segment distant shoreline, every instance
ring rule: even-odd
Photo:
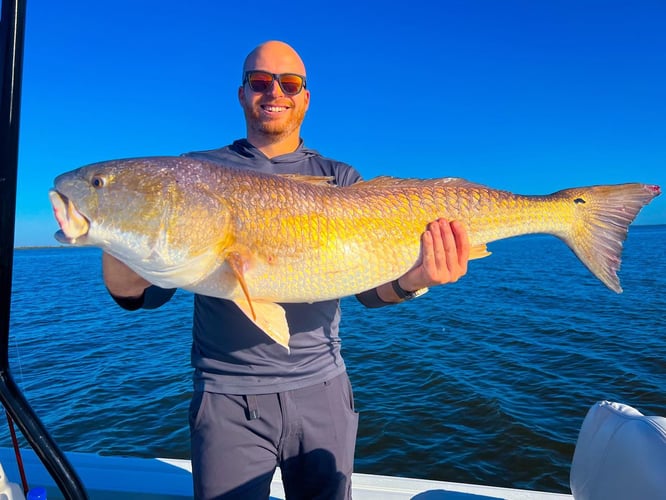
[[[14,250],[26,250],[49,249],[71,249],[92,248],[97,248],[92,246],[88,247],[79,246],[73,245],[36,245],[34,246],[20,246],[14,247]]]

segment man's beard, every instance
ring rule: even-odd
[[[286,121],[282,120],[272,121],[264,121],[259,118],[259,112],[253,109],[245,109],[246,120],[255,132],[270,138],[273,140],[278,140],[289,135],[300,127],[303,121],[305,114],[305,110],[302,106],[297,108],[292,108],[290,117]]]

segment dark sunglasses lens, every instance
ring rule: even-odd
[[[272,75],[265,73],[250,73],[248,76],[248,83],[251,89],[255,92],[261,93],[266,91],[272,85],[273,79]]]
[[[303,84],[303,80],[300,76],[296,75],[282,75],[280,78],[280,84],[285,94],[291,94],[291,95],[299,93],[301,91]]]

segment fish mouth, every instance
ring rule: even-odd
[[[87,235],[90,227],[90,222],[84,215],[79,212],[72,201],[66,196],[53,189],[49,191],[49,196],[56,220],[60,226],[60,230],[55,233],[55,239],[61,243],[72,244],[76,244],[77,240]]]

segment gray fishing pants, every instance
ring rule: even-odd
[[[343,373],[326,382],[301,389],[274,394],[248,396],[195,392],[190,407],[190,422],[194,494],[196,499],[222,499],[265,500],[269,498],[270,485],[276,466],[280,466],[287,499],[351,499],[351,478],[358,421],[358,414],[354,411],[352,390],[347,374]]]

